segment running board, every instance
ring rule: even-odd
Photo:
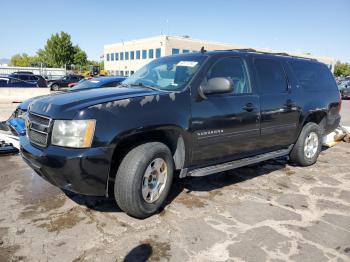
[[[283,149],[267,153],[262,154],[255,156],[237,160],[220,164],[202,168],[192,170],[187,173],[187,176],[197,177],[202,176],[204,176],[229,170],[249,165],[257,163],[271,159],[287,155],[289,154],[294,145],[290,145],[287,149]]]

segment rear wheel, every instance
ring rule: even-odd
[[[302,132],[300,133],[299,137],[290,154],[290,159],[295,163],[302,166],[307,166],[312,165],[316,162],[321,150],[322,146],[322,133],[321,129],[318,124],[312,123],[307,123],[303,128]]]
[[[54,91],[58,91],[59,89],[59,88],[58,84],[53,84],[51,87],[52,90]]]
[[[145,218],[157,212],[164,202],[169,192],[173,177],[174,164],[171,152],[167,146],[159,142],[150,142],[136,147],[126,154],[120,165],[116,175],[114,190],[115,198],[118,205],[121,209],[130,215],[139,218]]]

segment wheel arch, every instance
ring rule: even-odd
[[[184,167],[189,160],[190,153],[190,149],[188,136],[185,131],[181,128],[176,126],[168,126],[164,127],[160,127],[155,129],[136,132],[131,131],[115,139],[116,140],[115,145],[112,156],[110,172],[109,172],[106,189],[108,195],[112,195],[110,190],[114,187],[110,184],[114,182],[116,173],[122,160],[129,151],[133,148],[141,144],[149,142],[155,142],[155,141],[163,143],[168,146],[172,154],[174,161],[175,169],[180,170]]]
[[[317,124],[321,127],[322,131],[323,132],[324,132],[327,121],[327,111],[325,110],[319,110],[311,112],[310,112],[306,115],[302,124],[302,128],[301,129],[308,123],[312,122]],[[301,130],[300,131],[301,133]]]

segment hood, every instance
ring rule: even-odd
[[[27,111],[30,104],[31,103],[35,100],[43,97],[49,96],[51,95],[44,95],[40,96],[34,97],[28,99],[24,101],[20,104],[19,104],[18,108],[22,110],[23,111]]]
[[[55,94],[36,99],[30,105],[29,111],[56,119],[72,119],[79,110],[98,104],[114,101],[127,98],[151,95],[159,94],[162,91],[156,91],[144,88],[129,88],[114,87],[110,88],[102,88],[77,91],[71,91]]]

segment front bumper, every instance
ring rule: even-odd
[[[22,157],[27,164],[39,175],[52,184],[60,188],[85,195],[102,196],[107,196],[107,186],[108,176],[110,169],[111,149],[103,147],[84,149],[71,149],[50,145],[45,149],[35,147],[31,144],[26,136],[20,136],[20,149]]]

